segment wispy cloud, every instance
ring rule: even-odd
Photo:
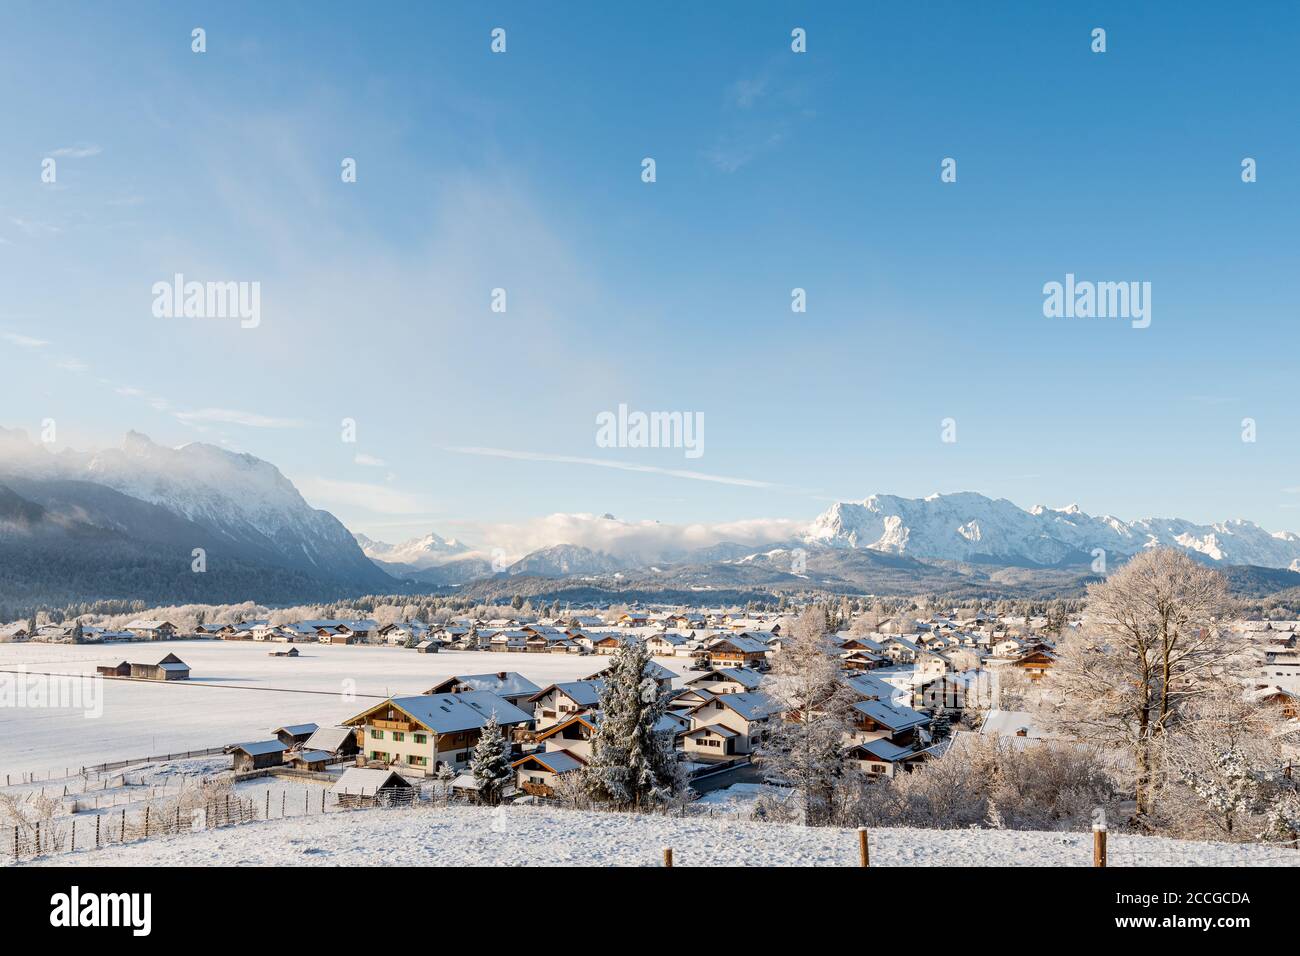
[[[355,464],[367,467],[374,467],[379,468],[386,467],[387,463],[383,460],[367,454],[358,452],[353,460]]]
[[[32,349],[37,348],[42,348],[49,345],[49,341],[36,338],[16,333],[4,332],[6,333],[0,333],[0,337],[13,344],[20,347]]]
[[[89,366],[83,361],[74,357],[63,357],[55,363],[56,367],[61,370],[77,373],[82,373],[88,370]]]
[[[765,481],[704,473],[690,470],[676,469],[613,460],[481,447],[452,446],[444,449],[452,453],[521,460],[583,465],[635,472],[660,474],[685,479],[764,489],[779,489],[784,486]]]
[[[281,429],[302,427],[305,423],[300,420],[265,416],[257,413],[228,409],[212,408],[189,411],[178,411],[173,413],[175,418],[188,424],[226,424],[257,428]]]
[[[41,221],[28,220],[18,217],[11,216],[8,221],[28,235],[55,235],[61,232],[60,227]]]
[[[87,144],[82,145],[63,147],[50,151],[49,156],[60,158],[89,158],[100,154],[104,151],[100,145]]]

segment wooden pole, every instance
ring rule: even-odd
[[[1094,826],[1093,833],[1094,837],[1093,846],[1093,863],[1094,867],[1106,867],[1107,863],[1107,831],[1105,825],[1098,825]]]
[[[669,868],[673,867],[673,850],[670,846],[663,848],[663,866]]]
[[[857,828],[860,862],[860,867],[869,867],[870,863],[869,858],[869,847],[868,832],[866,827]]]

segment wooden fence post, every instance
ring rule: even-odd
[[[14,854],[15,863],[19,860],[20,845],[19,844],[19,828],[16,824],[13,828]]]
[[[125,843],[126,810],[124,807],[121,813],[121,827],[120,842]]]
[[[95,843],[97,850],[101,845],[101,817],[96,814],[95,824],[96,822],[96,830]]]
[[[75,837],[76,839],[76,825],[77,821],[74,817],[71,822],[70,852],[75,852],[76,848]]]
[[[869,867],[869,841],[867,827],[857,827],[859,849],[860,867]]]
[[[673,867],[673,850],[670,846],[663,848],[663,866],[669,868]]]
[[[1105,826],[1101,824],[1096,824],[1093,829],[1094,840],[1093,843],[1093,863],[1094,867],[1105,867],[1107,864],[1107,831]]]
[[[266,791],[265,814],[265,819],[270,820],[270,791],[269,786]]]
[[[144,833],[145,839],[148,839],[150,827],[150,806],[146,805],[145,809],[144,824]]]

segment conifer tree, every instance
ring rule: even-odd
[[[483,728],[470,760],[470,771],[477,784],[480,797],[490,803],[496,803],[510,776],[511,770],[505,742],[494,713]]]
[[[684,775],[674,749],[672,733],[655,729],[667,710],[669,695],[653,678],[649,671],[652,660],[644,643],[634,640],[621,644],[604,676],[605,685],[601,692],[597,729],[592,740],[591,760],[582,772],[587,791],[593,799],[622,807],[645,806],[667,802],[685,789]]]

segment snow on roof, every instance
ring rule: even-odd
[[[657,681],[672,681],[678,676],[675,672],[664,666],[653,661],[648,661],[646,667],[649,677]],[[584,679],[590,681],[600,679],[612,669],[613,664],[610,665]]]
[[[277,739],[273,740],[240,743],[231,745],[226,750],[231,751],[240,750],[251,756],[258,756],[276,753],[282,753],[287,749],[283,743]]]
[[[859,751],[863,751],[878,759],[888,762],[893,762],[903,759],[915,752],[884,739],[879,739],[857,745],[855,749]]]
[[[605,680],[597,678],[591,678],[581,681],[572,681],[553,684],[534,695],[530,700],[536,700],[556,689],[581,706],[595,706],[599,704],[600,695],[605,686]]]
[[[342,794],[372,796],[384,787],[412,787],[410,783],[395,771],[375,768],[349,768],[331,788],[331,793]]]
[[[762,675],[754,671],[743,668],[715,668],[686,682],[688,687],[703,682],[724,680],[737,683],[751,690],[757,689],[763,679]]]
[[[747,720],[753,721],[764,719],[780,712],[781,706],[776,700],[761,692],[746,692],[720,695],[708,703],[718,703],[731,709]]]
[[[287,733],[294,736],[303,735],[310,735],[315,733],[319,729],[319,725],[312,723],[305,723],[303,724],[283,726],[275,729],[274,734]]]
[[[561,774],[580,769],[585,764],[566,751],[558,750],[549,752],[534,753],[514,762],[511,766],[515,768],[530,761],[536,761],[554,773]]]
[[[483,728],[494,713],[498,723],[504,726],[531,722],[533,717],[495,694],[485,691],[466,691],[458,693],[446,693],[395,698],[390,702],[435,733],[445,734]]]
[[[502,696],[513,696],[537,693],[542,688],[516,672],[498,672],[489,674],[458,675],[440,682],[434,688],[462,685],[467,689],[473,691],[486,691]]]
[[[989,710],[980,728],[980,734],[987,736],[1012,737],[1027,737],[1033,739],[1044,739],[1054,736],[1037,725],[1032,715],[1023,711],[999,710]]]
[[[709,645],[710,649],[723,644],[729,644],[742,653],[766,653],[768,645],[746,634],[736,634],[734,635],[727,635],[719,638]]]
[[[331,753],[321,750],[302,750],[289,754],[294,759],[299,759],[310,762],[328,761],[332,756]]]
[[[930,718],[926,715],[904,706],[891,704],[880,700],[868,700],[854,703],[854,709],[894,732],[898,732],[928,723]]]
[[[348,737],[354,734],[354,729],[346,726],[331,726],[317,729],[304,743],[305,748],[335,752],[347,741]]]

